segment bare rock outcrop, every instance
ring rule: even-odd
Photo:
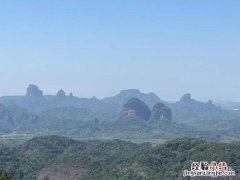
[[[171,109],[162,103],[159,103],[155,104],[152,110],[151,115],[151,119],[154,120],[166,120],[171,121],[172,119],[172,113]]]
[[[27,91],[26,96],[33,97],[42,97],[43,93],[43,91],[41,91],[38,87],[38,86],[31,84],[30,84],[27,89]]]

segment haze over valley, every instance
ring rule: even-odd
[[[240,61],[240,35],[240,0],[205,0],[183,1],[176,0],[166,1],[123,0],[119,1],[97,0],[84,1],[78,0],[43,0],[39,1],[21,0],[0,0],[0,163],[0,180],[211,180],[240,180]]]

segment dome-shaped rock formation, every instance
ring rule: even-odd
[[[150,111],[147,105],[142,101],[136,98],[130,98],[127,103],[123,106],[123,110],[121,111],[120,116],[122,118],[140,118],[146,120],[146,121],[150,119],[151,112]]]
[[[167,107],[167,106],[162,103],[159,103],[155,104],[152,110],[151,117],[152,120],[162,120],[162,119],[171,121],[172,119],[172,114],[171,109]]]

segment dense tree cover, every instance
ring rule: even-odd
[[[85,179],[92,180],[96,179],[103,180],[126,179],[150,179],[154,180],[163,179],[175,179],[180,178],[184,169],[190,169],[191,161],[226,161],[238,174],[240,169],[240,144],[234,144],[216,143],[190,138],[183,138],[170,141],[154,146],[149,143],[136,144],[134,143],[120,140],[102,141],[79,141],[63,137],[55,136],[45,136],[31,139],[22,145],[14,148],[0,147],[0,168],[6,171],[13,179],[20,180],[36,179],[36,177],[49,178],[57,173],[61,176],[61,172],[68,171],[69,175],[76,174],[79,179]]]

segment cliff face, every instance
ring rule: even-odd
[[[0,104],[0,121],[5,121],[9,123],[13,123],[11,115],[7,109],[4,105]]]
[[[159,103],[155,104],[152,110],[151,117],[152,120],[162,120],[162,119],[171,121],[172,119],[172,114],[171,109],[167,107],[167,106],[162,103]]]
[[[150,111],[147,105],[142,101],[136,98],[130,98],[127,103],[124,105],[122,110],[120,114],[120,118],[133,118],[135,117],[140,118],[146,120],[146,121],[150,119],[151,112]]]

